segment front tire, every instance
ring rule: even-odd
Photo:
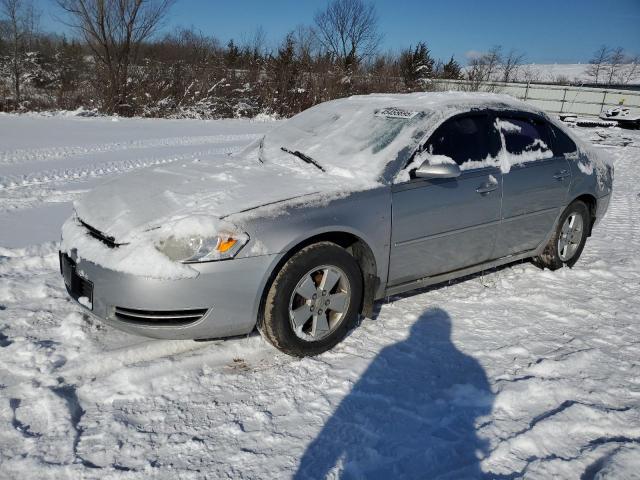
[[[263,337],[278,349],[287,354],[300,357],[317,355],[332,348],[344,338],[357,321],[363,297],[363,285],[362,274],[357,262],[346,250],[331,242],[321,242],[303,248],[289,259],[277,274],[267,294],[264,307],[264,312],[258,327]]]
[[[535,265],[541,268],[548,268],[551,270],[556,270],[564,266],[573,267],[579,258],[584,248],[590,227],[590,216],[588,206],[583,202],[578,200],[570,204],[561,215],[559,219],[557,228],[540,256],[534,257],[533,261]]]

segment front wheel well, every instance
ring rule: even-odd
[[[588,236],[591,236],[592,228],[594,223],[596,219],[597,205],[597,200],[595,196],[588,194],[583,194],[574,199],[573,201],[581,201],[587,205],[589,211],[590,219],[589,227]]]
[[[363,297],[359,312],[364,316],[370,316],[373,311],[373,306],[376,292],[379,286],[380,280],[377,274],[377,266],[375,257],[372,250],[367,243],[356,235],[346,232],[327,232],[306,239],[297,244],[289,250],[277,264],[271,273],[262,293],[258,315],[258,322],[261,322],[264,314],[264,307],[266,298],[275,278],[286,262],[298,252],[304,248],[310,245],[321,242],[331,242],[343,248],[355,258],[361,270],[363,279]]]

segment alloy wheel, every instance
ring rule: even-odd
[[[569,261],[576,253],[582,241],[584,229],[584,224],[582,216],[576,212],[572,212],[565,220],[562,226],[558,240],[558,255],[563,262]]]
[[[293,330],[298,337],[306,341],[317,341],[326,337],[338,328],[344,319],[348,310],[351,297],[351,287],[347,275],[337,266],[325,265],[313,269],[308,272],[300,279],[292,293],[289,305],[289,316]]]

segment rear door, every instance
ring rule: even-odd
[[[427,180],[416,178],[393,186],[392,209],[392,242],[390,255],[389,286],[397,285],[420,278],[437,275],[487,261],[493,257],[494,245],[500,222],[501,194],[500,170],[494,166],[482,166],[487,158],[495,157],[499,148],[499,138],[489,115],[482,113],[460,115],[446,121],[437,129],[423,148],[435,155],[444,155],[456,161],[463,170],[459,178]]]
[[[523,113],[506,114],[498,112],[496,124],[502,140],[503,148],[501,154],[506,156],[506,163],[510,165],[509,173],[503,173],[502,222],[496,244],[496,254],[501,257],[531,250],[537,247],[546,237],[565,203],[571,180],[571,169],[564,155],[552,150],[553,134],[549,124],[541,117]]]

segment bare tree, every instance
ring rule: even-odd
[[[609,60],[610,54],[611,52],[608,46],[602,45],[594,54],[593,58],[589,61],[589,65],[585,72],[588,76],[594,79],[594,83],[597,84],[599,83],[600,76],[605,73],[606,65]]]
[[[317,36],[323,48],[339,62],[347,73],[360,62],[375,53],[382,38],[378,28],[378,19],[374,3],[366,3],[362,0],[332,0],[324,10],[317,12],[314,18]]]
[[[257,26],[249,35],[243,34],[241,38],[241,50],[249,55],[254,61],[259,58],[266,56],[268,52],[267,41],[267,35],[265,29],[261,26]]]
[[[468,88],[473,91],[477,91],[483,88],[488,91],[495,91],[495,87],[486,83],[494,80],[499,71],[503,62],[502,51],[502,47],[498,45],[493,47],[486,53],[471,58],[468,68],[466,72],[467,80],[469,81]]]
[[[312,28],[304,25],[298,25],[293,33],[296,49],[296,55],[300,62],[307,68],[312,63],[313,58],[317,56],[319,47],[317,38]]]
[[[129,77],[131,66],[137,61],[141,45],[155,33],[165,18],[175,0],[56,0],[58,4],[68,15],[70,25],[80,32],[95,57],[106,73],[107,87],[103,107],[108,111],[128,112]]]
[[[145,55],[149,54],[154,57],[170,62],[182,61],[194,64],[206,62],[213,55],[220,51],[220,46],[217,39],[207,36],[201,31],[188,28],[179,28],[168,34],[166,34],[157,44],[147,46],[152,47],[150,52],[148,47]]]
[[[519,70],[522,64],[525,57],[524,53],[521,53],[517,51],[512,49],[501,61],[502,81],[506,83],[506,82],[515,81]]]
[[[529,83],[535,83],[540,82],[541,78],[540,71],[532,65],[526,65],[522,70],[522,78],[524,82]]]
[[[622,83],[622,75],[621,75],[624,64],[627,59],[622,47],[617,47],[611,51],[609,56],[607,65],[605,66],[605,70],[607,77],[609,86],[614,83]]]
[[[12,83],[16,109],[21,101],[22,79],[25,72],[25,55],[37,30],[38,19],[38,15],[31,0],[0,0],[0,12],[5,40],[9,47],[8,68]]]
[[[622,83],[627,84],[639,77],[640,77],[640,55],[636,55],[633,57],[628,57],[626,61],[626,67],[623,73]]]

